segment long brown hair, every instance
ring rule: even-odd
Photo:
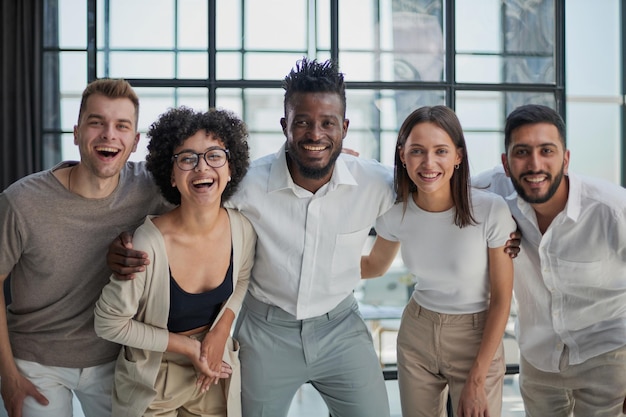
[[[395,175],[394,184],[398,202],[403,202],[405,211],[410,194],[418,192],[416,185],[411,179],[401,160],[400,155],[413,128],[420,123],[430,122],[444,130],[452,140],[456,148],[461,150],[461,162],[450,179],[452,196],[455,208],[455,224],[461,228],[476,223],[473,214],[471,200],[469,166],[466,143],[461,125],[454,111],[447,107],[439,105],[439,106],[427,106],[416,109],[405,119],[400,128],[396,144],[395,155]]]

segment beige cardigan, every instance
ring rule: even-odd
[[[95,330],[98,336],[123,345],[117,360],[113,398],[113,416],[139,417],[143,414],[156,395],[154,387],[162,356],[167,347],[169,335],[167,328],[170,301],[169,264],[162,235],[148,216],[143,225],[136,230],[133,240],[133,247],[148,254],[150,262],[145,271],[137,274],[134,280],[119,280],[112,277],[103,290],[95,309]],[[222,308],[215,322],[219,319],[227,307],[237,314],[244,299],[254,258],[256,235],[249,221],[236,210],[228,209],[231,229],[233,252],[233,293]],[[233,374],[226,381],[228,417],[241,416],[241,385],[237,343],[229,337],[223,359],[233,368]]]

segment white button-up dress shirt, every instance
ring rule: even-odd
[[[336,161],[331,180],[314,194],[296,185],[289,174],[284,146],[276,154],[265,156],[253,162],[237,193],[228,201],[227,205],[241,210],[253,225],[258,236],[255,260],[249,287],[251,294],[260,301],[277,306],[302,320],[327,313],[353,292],[360,279],[360,259],[365,241],[376,219],[392,206],[395,198],[392,169],[374,161],[343,154]]]
[[[544,234],[540,233],[533,208],[514,193],[506,199],[522,233],[521,251],[515,262],[514,293],[518,307],[517,337],[521,353],[527,361],[540,370],[558,373],[560,356],[566,344],[569,350],[569,364],[576,364],[626,345],[626,189],[611,183],[569,174],[569,195],[566,207],[553,221]]]

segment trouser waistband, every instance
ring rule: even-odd
[[[423,317],[435,323],[443,325],[461,325],[466,324],[476,326],[486,321],[487,315],[487,311],[477,312],[478,313],[455,314],[449,314],[436,312],[423,307],[420,305],[412,298],[409,303],[408,308],[414,310],[414,316]]]
[[[290,313],[289,313],[277,306],[267,304],[257,299],[248,292],[244,301],[245,307],[257,314],[265,317],[269,320],[275,319],[276,320],[291,322],[310,321],[328,321],[333,319],[349,309],[358,308],[358,305],[356,300],[352,294],[347,297],[343,300],[335,307],[327,313],[317,316],[300,320]]]

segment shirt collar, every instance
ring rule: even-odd
[[[581,211],[582,201],[582,185],[579,177],[570,173],[564,176],[563,181],[565,181],[567,176],[569,183],[568,200],[563,213],[572,220],[577,221]],[[534,210],[530,204],[524,200],[515,192],[505,198],[508,200],[517,200],[517,205],[522,213],[528,216],[532,213],[534,218]]]
[[[565,209],[566,215],[574,221],[577,221],[580,215],[582,206],[582,184],[580,178],[577,176],[572,174],[568,174],[567,177],[569,179],[569,183],[568,200]],[[564,178],[565,181],[565,175]]]
[[[301,188],[294,183],[288,168],[286,160],[286,150],[284,143],[275,155],[276,157],[271,166],[268,184],[268,192],[272,192],[287,189],[291,189],[295,191]],[[344,159],[343,153],[336,161],[331,179],[328,184],[328,191],[334,190],[341,185],[358,185],[358,183],[348,168]]]

